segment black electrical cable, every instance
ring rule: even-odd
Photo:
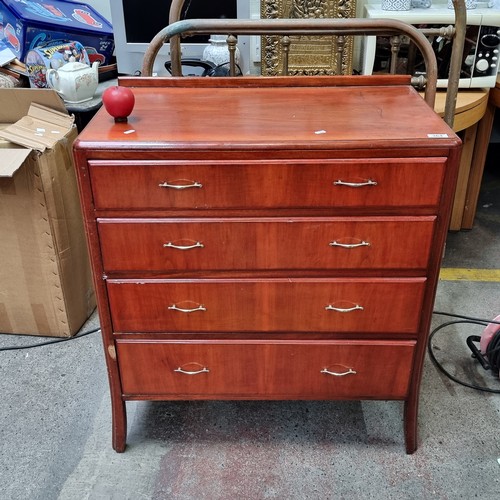
[[[89,335],[100,331],[100,327],[95,329],[80,333],[72,337],[55,339],[53,340],[31,344],[24,346],[18,346],[0,347],[0,351],[7,351],[20,350],[34,348],[64,342],[75,340]]]
[[[500,368],[500,333],[498,330],[490,341],[486,349],[486,357],[487,357],[492,369],[495,373],[499,374]]]
[[[476,324],[486,326],[490,323],[500,323],[494,321],[479,319],[464,319],[458,320],[450,321],[438,326],[430,333],[428,341],[428,350],[429,356],[434,365],[444,374],[453,381],[461,385],[475,390],[497,394],[500,394],[500,390],[493,389],[472,384],[463,381],[454,376],[445,369],[435,356],[432,347],[432,341],[436,333],[444,328],[454,324]],[[500,335],[498,332],[494,340],[497,341],[494,347],[489,350],[488,357],[494,354],[497,360],[500,360]],[[462,318],[464,317],[460,315],[454,315],[446,313],[435,313],[437,314],[448,315],[454,317],[454,316]],[[490,343],[490,345],[493,343],[493,339]]]
[[[483,322],[487,323],[500,324],[500,321],[497,321],[488,319],[472,317],[458,314],[442,312],[440,311],[433,311],[434,316],[435,315],[442,315],[451,317],[464,319],[466,320]]]

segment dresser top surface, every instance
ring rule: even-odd
[[[345,147],[395,147],[399,145],[426,146],[451,146],[457,144],[458,139],[441,118],[434,113],[412,87],[400,86],[290,87],[268,87],[264,88],[232,87],[226,88],[156,87],[132,88],[136,101],[133,112],[126,123],[118,123],[102,108],[79,136],[77,148],[134,148],[200,149],[210,147],[215,149],[236,148],[292,148],[323,149]]]

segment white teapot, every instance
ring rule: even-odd
[[[78,62],[70,62],[64,65],[57,70],[53,69],[48,69],[46,75],[46,80],[49,87],[57,91],[67,103],[80,103],[92,99],[98,86],[98,70],[99,62],[95,61],[92,66]]]

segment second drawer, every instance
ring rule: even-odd
[[[99,219],[99,231],[105,272],[149,271],[244,270],[335,269],[409,269],[422,270],[427,267],[436,217],[425,217],[307,218],[147,219]]]

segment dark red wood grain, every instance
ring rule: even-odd
[[[460,140],[409,85],[406,77],[350,77],[264,78],[128,78],[120,81],[135,93],[136,105],[128,123],[117,123],[102,109],[78,137],[74,151],[109,377],[113,412],[113,448],[123,452],[126,442],[126,399],[404,399],[404,425],[407,453],[416,450],[419,390],[424,357],[460,155]],[[342,377],[321,373],[324,368],[335,373],[351,367],[355,372]],[[364,307],[347,313],[324,309],[329,305],[345,310],[357,304]],[[177,185],[200,184],[182,191],[165,187],[164,183]],[[334,241],[344,244],[369,243],[350,249],[329,245]],[[189,250],[171,248],[170,243],[180,246],[198,245]],[[175,370],[195,371],[209,369],[193,376]],[[338,180],[361,186],[337,185]],[[191,312],[169,309],[173,305]]]

